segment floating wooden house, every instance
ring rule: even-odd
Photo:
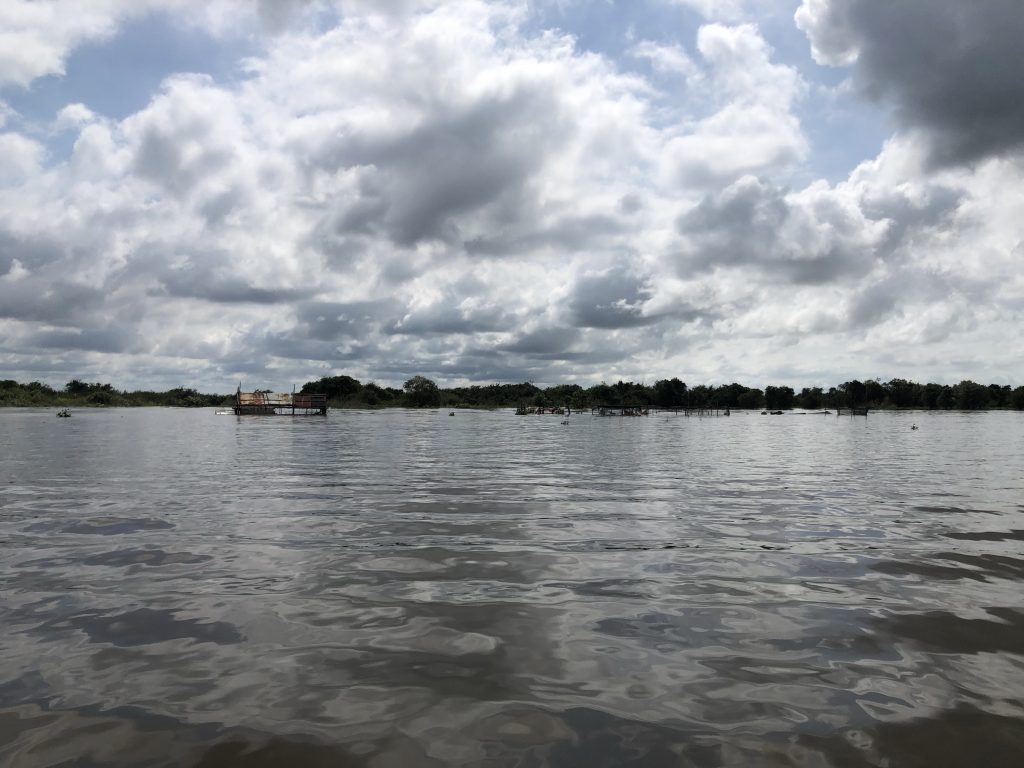
[[[327,398],[325,394],[300,393],[274,393],[267,391],[242,392],[239,385],[236,395],[234,409],[235,415],[327,415]]]

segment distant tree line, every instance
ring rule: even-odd
[[[233,402],[233,395],[203,394],[194,389],[179,387],[164,392],[146,391],[121,391],[108,384],[88,383],[73,378],[60,391],[38,381],[22,384],[12,380],[0,380],[0,406],[89,406],[93,407],[114,406],[165,406],[188,407],[211,407],[224,405]]]
[[[812,410],[865,406],[878,409],[907,408],[937,410],[1024,409],[1024,386],[983,385],[967,380],[955,385],[921,384],[902,379],[849,381],[834,387],[804,387],[798,392],[788,386],[767,386],[763,390],[734,383],[716,386],[701,385],[689,386],[677,378],[658,380],[651,385],[633,382],[601,383],[587,388],[571,383],[542,388],[531,383],[474,385],[465,387],[440,388],[434,381],[420,375],[408,379],[401,389],[362,382],[348,375],[324,377],[302,385],[302,393],[326,393],[330,407],[365,408],[402,407],[497,408],[524,405],[552,407],[568,405],[575,410],[601,405],[616,405],[673,408],[713,408],[785,410],[795,408]],[[192,388],[178,387],[165,392],[116,390],[111,384],[87,383],[74,378],[59,391],[39,382],[21,384],[12,380],[0,380],[0,406],[147,406],[214,407],[232,405],[234,395],[203,394]]]
[[[406,381],[402,389],[380,387],[372,383],[364,384],[349,376],[331,376],[306,383],[301,391],[325,393],[333,407],[513,407],[522,404],[547,407],[568,405],[577,410],[604,404],[674,408],[720,408],[785,410],[795,408],[812,410],[844,407],[909,408],[934,410],[1008,408],[1024,410],[1024,387],[985,385],[966,380],[955,385],[921,384],[902,379],[893,379],[888,382],[852,380],[831,388],[805,387],[798,392],[788,386],[767,386],[763,390],[734,383],[716,386],[698,385],[691,387],[677,378],[658,380],[652,385],[632,382],[602,383],[586,388],[571,383],[542,388],[529,383],[477,385],[465,387],[441,388],[429,378],[416,376]]]

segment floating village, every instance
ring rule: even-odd
[[[232,410],[223,412],[240,416],[257,416],[280,415],[303,416],[315,415],[326,416],[328,412],[327,395],[322,393],[276,393],[266,390],[242,391],[240,385],[235,394],[235,400]],[[600,417],[646,417],[652,413],[670,413],[687,417],[729,417],[732,409],[712,406],[690,407],[686,406],[660,407],[636,404],[601,404],[575,410],[570,406],[539,406],[522,403],[513,412],[519,416],[567,416],[586,413]],[[762,410],[760,415],[829,415],[834,412],[826,409],[818,411],[802,411]],[[835,415],[856,415],[867,416],[869,408],[836,408]]]

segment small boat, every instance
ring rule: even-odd
[[[65,408],[57,412],[56,416],[60,418],[71,418],[71,412],[66,408]]]

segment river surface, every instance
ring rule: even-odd
[[[346,767],[503,766],[1024,766],[1024,413],[873,413],[868,417],[742,414],[715,419],[652,413],[648,418],[515,416],[509,411],[333,411],[326,417],[226,417],[209,410],[149,409],[76,410],[70,420],[46,410],[0,410],[0,766]]]

